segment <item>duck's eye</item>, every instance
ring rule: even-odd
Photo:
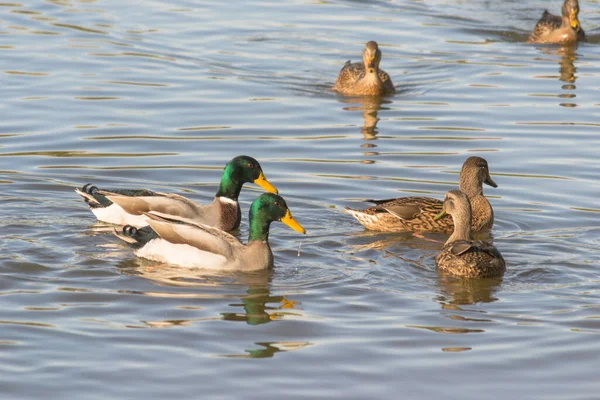
[[[278,207],[281,205],[278,201],[275,201],[273,204]]]
[[[247,166],[249,169],[254,169],[255,167],[253,163],[248,163]]]

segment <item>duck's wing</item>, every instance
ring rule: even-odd
[[[563,19],[559,16],[554,15],[545,10],[541,17],[535,26],[531,35],[528,40],[530,42],[535,42],[540,40],[556,29],[560,28]]]
[[[106,191],[100,190],[99,194],[103,195],[111,201],[117,204],[128,213],[135,215],[141,215],[146,212],[155,211],[166,214],[181,216],[189,218],[197,215],[201,209],[196,203],[182,196],[176,194],[155,192],[149,192],[151,195],[140,193],[131,195],[127,193]]]
[[[458,241],[451,243],[449,249],[448,249],[453,255],[458,256],[465,253],[474,247],[473,243],[469,241]]]
[[[336,81],[336,86],[345,85],[356,82],[364,76],[364,65],[360,63],[352,63],[349,59],[345,64],[340,71]]]
[[[386,201],[377,201],[374,208],[381,211],[385,211],[403,220],[411,220],[417,218],[423,213],[436,214],[442,211],[443,202],[436,199],[424,197],[408,197],[404,198],[393,199]]]
[[[174,244],[186,244],[207,252],[223,256],[228,259],[232,258],[236,251],[243,249],[244,246],[240,243],[238,239],[228,233],[212,227],[195,222],[186,218],[179,217],[160,213],[160,212],[153,211],[143,214],[147,216],[150,227],[163,239]]]

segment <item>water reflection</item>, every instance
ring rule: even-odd
[[[575,63],[578,58],[575,46],[562,46],[557,48],[551,47],[544,47],[540,48],[541,52],[550,56],[558,56],[559,73],[558,80],[564,83],[561,88],[564,92],[559,93],[558,97],[562,99],[574,99],[576,96],[575,91],[577,88],[575,84],[577,78],[576,74],[577,70]],[[577,104],[572,102],[564,102],[559,105],[565,107],[577,107]]]
[[[313,343],[307,342],[256,342],[255,344],[263,348],[257,349],[245,350],[247,354],[241,354],[221,355],[221,357],[230,358],[272,358],[276,353],[281,352],[285,352],[297,350],[310,345]]]
[[[442,305],[442,308],[446,308],[450,305],[468,305],[478,303],[490,303],[499,299],[493,295],[499,288],[502,278],[486,279],[469,279],[443,274],[438,274],[437,284],[440,295],[437,299]]]
[[[360,131],[365,141],[371,140],[375,140],[378,133],[377,128],[377,124],[379,120],[378,111],[387,108],[381,107],[384,104],[390,104],[393,102],[380,96],[366,96],[362,97],[339,97],[339,101],[349,105],[342,108],[347,111],[361,111],[364,123],[360,130]],[[375,144],[365,144],[361,147],[377,147]]]
[[[285,315],[299,315],[288,310],[293,310],[298,303],[283,296],[272,296],[267,286],[262,287],[258,286],[251,287],[247,291],[248,296],[241,296],[241,303],[229,304],[233,307],[243,307],[244,313],[221,313],[224,320],[231,321],[240,321],[245,322],[250,325],[257,325],[267,323],[278,319],[282,319]],[[267,306],[268,303],[276,303],[273,305]]]
[[[144,295],[159,297],[189,298],[210,299],[221,298],[242,300],[227,306],[243,308],[243,312],[222,312],[220,319],[228,321],[243,321],[250,325],[257,325],[281,319],[286,315],[299,315],[288,310],[294,309],[298,303],[283,296],[275,296],[271,295],[269,286],[272,278],[272,270],[245,272],[225,272],[221,273],[199,269],[191,269],[158,263],[140,258],[121,262],[118,267],[123,274],[140,276],[164,286],[172,286],[186,288],[196,288],[200,290],[193,292],[187,290],[180,293],[169,293],[160,291],[144,292]],[[245,295],[233,294],[229,289],[233,287],[236,291],[241,287],[247,287]],[[222,288],[227,292],[220,294]]]
[[[244,322],[248,325],[259,325],[282,319],[286,316],[300,316],[300,312],[293,312],[297,307],[299,303],[282,295],[272,295],[269,287],[272,277],[272,271],[268,270],[249,273],[216,274],[212,270],[210,274],[198,269],[188,269],[156,263],[141,259],[121,261],[118,267],[122,274],[140,276],[153,281],[161,285],[187,288],[207,289],[195,291],[183,290],[177,292],[156,290],[136,293],[147,296],[158,297],[206,300],[223,299],[238,299],[242,301],[227,304],[231,307],[239,308],[239,312],[221,312],[220,317],[209,317],[185,319],[168,319],[156,321],[140,321],[144,325],[128,325],[133,328],[169,328],[189,325],[193,322],[222,321]],[[254,344],[263,347],[259,349],[247,349],[244,354],[223,354],[218,356],[230,358],[272,358],[276,353],[296,350],[308,346],[311,342],[274,341],[272,342],[255,342]],[[221,289],[229,289],[232,285],[236,291],[240,285],[247,287],[246,295],[231,294],[231,290],[221,291]],[[191,306],[188,304],[177,308],[192,310],[204,310],[203,304]]]

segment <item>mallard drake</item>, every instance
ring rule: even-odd
[[[578,16],[580,10],[578,0],[565,0],[562,9],[562,16],[556,16],[545,10],[541,18],[537,23],[532,33],[528,39],[528,43],[537,43],[546,44],[550,43],[557,44],[570,44],[586,40],[585,33],[580,24]]]
[[[277,193],[277,189],[265,178],[261,167],[257,160],[248,156],[237,156],[228,162],[223,171],[219,188],[212,203],[202,206],[182,196],[175,194],[154,192],[142,189],[102,190],[88,184],[74,191],[82,196],[98,220],[115,224],[139,227],[148,225],[144,212],[156,211],[165,214],[186,218],[195,222],[212,226],[225,231],[231,231],[240,226],[241,214],[238,199],[239,194],[244,183],[252,182],[269,192]]]
[[[471,236],[471,207],[468,197],[462,192],[458,190],[451,190],[446,195],[443,204],[443,209],[434,219],[441,220],[446,214],[450,214],[454,222],[454,230],[436,257],[436,264],[439,271],[450,274],[468,278],[491,278],[503,276],[506,268],[505,262],[501,254],[492,244],[481,241],[473,240]]]
[[[221,230],[181,217],[174,217],[154,211],[145,213],[151,228],[158,234],[159,238],[153,239],[141,246],[136,246],[138,241],[136,228],[127,226],[120,230],[115,229],[115,235],[136,247],[135,254],[140,257],[190,268],[203,268],[225,270],[259,270],[273,266],[273,255],[268,242],[271,221],[281,221],[299,233],[305,233],[304,228],[295,221],[284,199],[278,195],[266,193],[261,195],[252,203],[249,214],[250,230],[247,244],[243,245],[237,238]]]
[[[363,63],[351,63],[351,61],[347,61],[341,70],[334,85],[333,90],[346,95],[369,95],[376,96],[394,94],[395,88],[389,75],[384,71],[379,69],[382,54],[375,41],[368,41],[362,55]]]
[[[451,217],[435,220],[435,216],[442,210],[442,201],[433,198],[423,197],[406,197],[402,198],[381,200],[366,200],[377,205],[363,210],[357,210],[346,207],[344,211],[355,217],[366,229],[387,232],[404,232],[408,231],[425,232],[450,232],[454,229]],[[472,231],[477,232],[488,231],[492,228],[494,220],[493,210],[489,202],[483,194],[482,184],[484,183],[495,188],[498,186],[490,177],[487,160],[474,156],[468,158],[463,165],[459,177],[459,187],[469,198],[473,210]]]

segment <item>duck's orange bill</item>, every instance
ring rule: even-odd
[[[578,29],[579,27],[579,23],[577,13],[578,15],[578,10],[574,9],[573,8],[570,12],[570,23],[573,29]]]
[[[281,222],[285,224],[297,232],[305,234],[306,232],[304,228],[299,224],[298,224],[292,216],[289,210],[290,209],[288,209],[285,215],[281,220]]]
[[[278,190],[265,178],[263,173],[261,172],[258,178],[252,182],[256,184],[268,192],[278,194]]]

